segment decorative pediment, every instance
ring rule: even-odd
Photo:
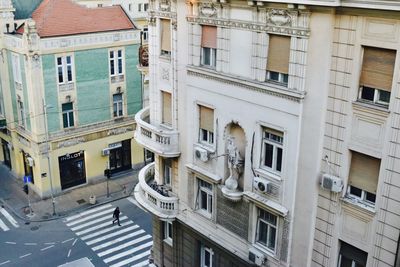
[[[159,9],[162,11],[170,11],[171,9],[171,1],[169,0],[161,0],[159,5]]]
[[[280,9],[269,9],[271,10],[267,11],[267,22],[268,24],[272,24],[278,26],[291,26],[292,22],[292,18],[288,10]]]
[[[217,10],[214,4],[212,3],[200,3],[199,6],[201,16],[208,17],[215,17],[217,14]]]

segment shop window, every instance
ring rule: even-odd
[[[198,188],[197,189],[196,206],[199,211],[204,215],[209,218],[211,218],[213,210],[213,185],[201,179],[197,178],[197,184]]]
[[[173,237],[173,226],[172,222],[168,221],[164,221],[163,224],[163,238],[168,244],[172,245]]]
[[[63,124],[63,128],[67,128],[75,126],[74,125],[74,118],[73,107],[73,103],[71,102],[67,103],[62,104],[62,108]]]
[[[367,263],[367,261],[368,253],[365,252],[361,250],[342,241],[340,243],[340,249],[338,263],[338,267],[365,267]]]
[[[290,37],[286,36],[274,35],[270,35],[269,42],[269,46],[267,59],[266,76],[266,80],[276,82],[282,85],[287,86],[288,82],[289,65],[290,43]]]
[[[123,116],[123,98],[121,93],[118,93],[113,95],[113,116],[114,118]]]
[[[275,252],[276,246],[277,237],[278,217],[275,215],[269,212],[262,209],[258,209],[257,225],[256,238],[256,242],[269,250]]]
[[[396,51],[392,50],[370,47],[364,47],[363,52],[363,59],[358,100],[362,102],[370,103],[387,107],[389,105],[393,78],[394,67],[396,55]]]
[[[61,56],[57,57],[57,70],[58,80],[58,84],[65,84],[73,82],[73,69],[72,71],[73,65],[73,60],[72,56],[68,55],[69,56]]]
[[[119,49],[120,50],[112,50],[109,52],[109,56],[110,74],[111,76],[122,75],[123,73],[123,51]]]
[[[266,169],[279,173],[282,171],[283,146],[283,133],[272,129],[266,128],[263,130],[262,149],[261,162],[261,166]]]
[[[202,28],[201,50],[201,64],[208,67],[215,68],[216,67],[217,45],[217,27],[213,26],[209,26],[203,25]]]
[[[199,105],[199,141],[206,144],[213,144],[214,142],[214,110],[210,108],[203,106]]]
[[[200,249],[200,267],[210,267],[214,266],[212,265],[214,252],[213,252],[212,248],[209,247],[203,244],[201,244]]]
[[[167,92],[163,91],[161,91],[162,95],[162,122],[163,124],[171,126],[172,124],[172,109],[171,94]]]
[[[171,31],[170,20],[164,19],[160,19],[161,29],[160,28],[161,36],[161,45],[160,43],[161,49],[161,56],[168,56],[168,58],[171,54]]]
[[[380,159],[375,158],[356,152],[352,152],[351,164],[350,168],[348,186],[347,192],[346,196],[350,198],[358,201],[370,206],[374,206],[375,205],[378,180],[380,167]]]

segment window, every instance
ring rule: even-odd
[[[25,116],[24,105],[22,101],[20,100],[17,101],[18,114],[19,120],[18,122],[21,127],[25,128],[26,125],[25,120],[26,120]]]
[[[213,188],[212,184],[200,179],[197,179],[198,183],[197,202],[196,204],[198,209],[205,215],[208,217],[211,217],[213,209],[212,204],[213,206]]]
[[[19,83],[20,84],[22,83],[21,72],[20,59],[18,54],[12,53],[11,56],[12,64],[12,68],[14,80],[15,83]]]
[[[145,154],[145,160],[148,161],[152,161],[150,162],[154,161],[154,153],[146,149],[144,150]]]
[[[342,241],[340,243],[340,250],[339,254],[338,267],[365,267],[367,262],[368,253],[365,252],[361,250]]]
[[[262,143],[263,141],[262,155],[261,159],[262,163],[261,165],[266,168],[276,172],[282,172],[283,143],[283,133],[270,129],[265,129],[263,133],[263,138]]]
[[[72,56],[60,56],[62,57],[57,57],[57,66],[58,82],[59,84],[63,84],[70,83],[73,81],[72,67]]]
[[[161,55],[164,56],[170,56],[171,54],[171,37],[170,20],[162,19],[160,19],[161,29]]]
[[[173,235],[173,226],[172,222],[168,221],[164,221],[163,224],[163,231],[164,235],[163,236],[165,241],[166,241],[171,245],[172,245]]]
[[[203,25],[202,28],[201,50],[201,65],[215,68],[216,66],[217,44],[217,27],[213,26],[207,26]]]
[[[144,3],[143,8],[144,11],[146,12],[148,9],[148,3]]]
[[[103,7],[103,4],[98,4],[98,7]]]
[[[208,144],[213,144],[214,142],[214,110],[210,108],[209,108],[199,105],[199,141]]]
[[[275,251],[276,246],[277,234],[277,223],[278,217],[275,215],[267,211],[260,209],[258,209],[257,229],[256,234],[256,242],[267,248],[272,251]]]
[[[138,6],[138,12],[141,12],[142,8],[142,3],[139,3]]]
[[[171,94],[167,92],[162,91],[162,123],[168,125],[172,125],[172,118],[171,101]]]
[[[74,120],[73,107],[73,103],[71,102],[63,104],[62,103],[62,108],[63,124],[63,128],[67,128],[75,126],[74,125]]]
[[[123,100],[121,92],[113,95],[113,117],[119,117],[123,116]]]
[[[357,200],[363,203],[371,206],[375,206],[376,193],[378,181],[380,166],[380,160],[360,153],[352,152],[351,164],[350,169],[348,185],[347,193],[347,197]]]
[[[142,34],[143,41],[147,41],[148,39],[148,28],[143,28],[143,32],[142,30],[143,36]]]
[[[357,100],[380,105],[387,106],[389,105],[393,76],[395,60],[396,55],[396,51],[392,50],[369,47],[364,47],[364,51],[361,75],[360,80],[360,88],[358,98]]]
[[[201,244],[200,250],[200,267],[212,267],[213,255],[214,254],[212,249],[209,247],[203,244]]]
[[[288,78],[290,46],[290,37],[286,36],[274,35],[270,35],[269,42],[268,57],[267,55],[266,80],[271,81],[277,82],[286,86],[288,82]]]
[[[163,160],[164,174],[164,184],[169,186],[171,185],[172,175],[172,160],[170,159],[165,159]]]
[[[128,6],[128,10],[131,11],[132,11],[132,4],[129,4]]]
[[[119,75],[123,74],[123,54],[122,50],[112,50],[109,52],[110,74],[112,76]]]

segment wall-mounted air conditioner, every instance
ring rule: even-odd
[[[263,178],[256,176],[253,181],[253,186],[255,190],[264,193],[270,193],[272,190],[272,185],[270,182]]]
[[[101,155],[103,156],[107,156],[111,153],[110,152],[109,148],[106,148],[102,150]]]
[[[322,177],[321,186],[323,189],[338,193],[342,191],[343,189],[343,182],[341,178],[328,174],[323,174]]]
[[[260,266],[265,263],[265,261],[266,259],[264,254],[258,250],[252,247],[250,248],[249,249],[249,254],[248,256],[250,261],[254,263],[258,266]]]
[[[208,161],[209,159],[209,152],[205,149],[199,147],[195,147],[195,157],[200,160],[204,162]]]

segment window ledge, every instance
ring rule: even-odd
[[[168,238],[167,238],[162,241],[172,247],[173,246],[173,242],[172,239]]]
[[[276,173],[272,171],[261,168],[256,168],[258,169],[255,169],[256,174],[258,174],[263,177],[267,177],[274,180],[278,182],[282,182],[282,180],[281,176]]]
[[[357,109],[358,110],[376,114],[387,117],[390,112],[387,107],[371,103],[365,102],[358,100],[353,102],[353,108]]]
[[[375,208],[370,205],[369,205],[362,201],[354,198],[352,198],[346,195],[347,196],[345,196],[341,198],[342,204],[346,205],[345,206],[357,209],[357,210],[367,214],[367,215],[374,216],[376,213]]]
[[[171,60],[171,55],[161,55],[160,53],[159,59],[161,60],[170,62]]]
[[[276,252],[271,250],[266,247],[262,245],[257,242],[256,242],[252,244],[255,249],[256,247],[256,249],[270,257],[276,258]]]
[[[189,169],[208,178],[207,181],[209,181],[215,184],[219,184],[222,180],[223,179],[219,176],[213,173],[203,169],[204,168],[201,168],[192,164],[186,164],[185,166]]]

